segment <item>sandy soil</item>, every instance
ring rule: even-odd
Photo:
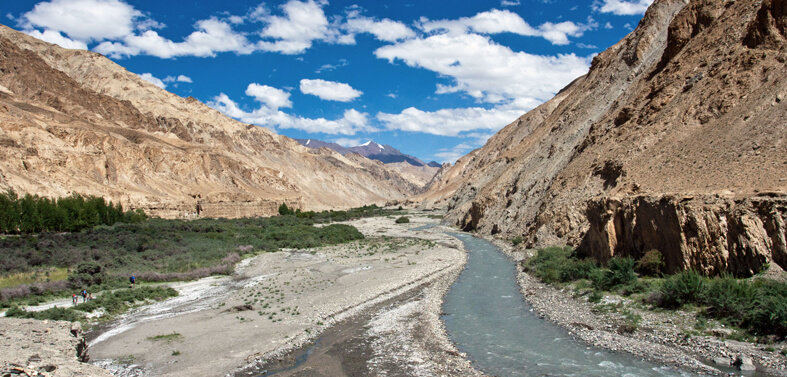
[[[350,374],[407,375],[435,374],[446,368],[462,374],[476,374],[448,341],[438,316],[442,295],[464,266],[466,256],[460,242],[434,229],[423,231],[409,231],[415,227],[438,222],[426,217],[413,217],[411,224],[394,224],[394,218],[361,219],[351,223],[367,236],[366,240],[315,250],[293,250],[261,255],[242,263],[235,276],[175,285],[181,296],[133,312],[117,321],[90,342],[91,359],[120,375],[193,376],[213,376],[237,373],[277,360],[285,363],[284,356],[321,338],[329,342],[333,333],[357,326],[344,338],[335,335],[333,344],[340,344],[362,333],[363,342],[353,340],[351,344],[364,344],[372,355],[355,361],[356,373],[350,368]],[[422,339],[409,345],[400,336]],[[327,369],[325,375],[339,375]],[[349,361],[354,353],[345,354]]]

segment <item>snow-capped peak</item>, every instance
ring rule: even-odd
[[[370,140],[365,143],[360,145],[359,146],[361,147],[370,145],[370,144],[374,142]]]
[[[309,144],[311,140],[310,139],[308,140],[307,141],[304,145],[309,145]]]

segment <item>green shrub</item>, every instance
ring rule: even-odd
[[[521,236],[516,236],[512,241],[512,243],[515,247],[523,242],[523,238]]]
[[[17,307],[12,307],[6,311],[6,317],[24,318],[28,318],[40,320],[59,320],[73,322],[85,320],[85,316],[71,308],[62,308],[56,307],[41,311],[33,311],[29,312]]]
[[[647,252],[645,254],[641,259],[637,261],[636,266],[636,271],[643,276],[659,276],[664,266],[663,255],[659,251],[654,249]]]
[[[667,308],[678,308],[688,303],[697,302],[702,298],[706,296],[706,281],[707,279],[694,270],[687,270],[671,276],[663,281],[660,291],[662,295],[660,305]]]
[[[757,288],[756,297],[754,301],[751,317],[747,319],[746,324],[752,329],[761,334],[772,334],[784,338],[787,334],[787,284],[771,280],[757,282]]]
[[[704,297],[704,303],[708,305],[707,314],[713,317],[721,318],[726,317],[744,319],[754,303],[756,292],[754,285],[746,281],[737,279],[727,274],[709,281]],[[740,321],[736,322],[740,325]]]
[[[409,218],[405,216],[401,216],[395,220],[395,223],[400,224],[404,223],[408,223],[410,222]]]
[[[583,279],[589,279],[598,268],[593,260],[576,258],[571,248],[563,248],[555,246],[542,249],[539,249],[536,256],[527,262],[527,268],[537,277],[546,283],[553,283],[568,282]]]
[[[69,285],[74,289],[85,289],[89,287],[102,284],[107,280],[107,276],[103,266],[96,262],[89,261],[87,262],[80,262],[74,272],[68,276]]]

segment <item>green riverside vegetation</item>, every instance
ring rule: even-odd
[[[34,305],[51,298],[69,296],[84,289],[94,292],[127,287],[129,276],[135,276],[139,282],[156,282],[199,279],[206,276],[232,274],[235,264],[248,255],[277,251],[283,248],[302,249],[342,243],[365,238],[355,227],[342,224],[332,224],[320,227],[314,224],[401,213],[371,205],[344,211],[291,211],[285,204],[280,207],[280,216],[264,218],[175,220],[148,218],[141,213],[129,213],[127,222],[120,221],[126,214],[119,215],[120,206],[109,203],[102,207],[103,199],[85,198],[75,195],[69,198],[52,200],[27,195],[22,199],[13,199],[15,194],[10,193],[0,199],[8,207],[28,199],[42,203],[83,203],[84,208],[107,208],[115,222],[89,222],[91,226],[80,231],[44,230],[37,232],[8,232],[0,238],[0,291],[0,307],[10,307],[18,305]],[[24,280],[25,284],[9,285],[8,282]],[[86,209],[82,213],[94,213]]]
[[[744,330],[754,336],[775,336],[783,338],[787,335],[787,283],[762,278],[738,279],[730,275],[707,277],[693,270],[684,271],[670,276],[662,276],[663,259],[658,251],[650,251],[638,261],[625,257],[611,259],[606,266],[600,266],[594,260],[579,258],[571,248],[550,247],[538,250],[537,255],[523,264],[524,269],[549,284],[572,283],[579,287],[584,286],[593,288],[588,301],[597,302],[604,296],[600,292],[608,291],[627,296],[638,294],[641,302],[654,308],[669,309],[691,308],[699,310],[700,318],[711,318]]]

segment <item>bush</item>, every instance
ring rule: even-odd
[[[523,238],[521,236],[516,236],[512,241],[512,243],[515,247],[523,242]]]
[[[402,216],[395,220],[395,223],[399,224],[408,223],[410,222],[409,218],[404,216]]]
[[[60,320],[72,322],[81,321],[85,320],[85,316],[71,308],[62,308],[56,307],[41,311],[35,311],[29,312],[17,307],[12,307],[6,311],[6,317],[27,318],[41,320]]]
[[[588,259],[582,260],[573,255],[572,248],[550,247],[549,248],[539,249],[536,256],[527,262],[527,267],[537,277],[546,283],[558,283],[590,278],[598,269],[594,261]]]
[[[709,306],[706,311],[708,315],[719,318],[728,317],[742,319],[746,317],[755,301],[756,291],[754,285],[742,280],[736,279],[730,275],[726,274],[713,279],[707,284],[703,302]]]
[[[616,257],[608,261],[608,270],[606,270],[602,280],[602,284],[604,288],[610,290],[620,286],[628,285],[636,281],[637,277],[634,271],[635,261],[629,257]]]
[[[770,280],[758,282],[759,286],[757,287],[756,298],[753,304],[753,310],[750,318],[747,318],[746,324],[752,329],[762,334],[772,334],[784,338],[787,334],[787,284]]]
[[[702,298],[706,296],[706,278],[693,270],[687,270],[671,276],[663,281],[660,290],[662,295],[661,300],[661,306],[668,308],[678,308],[688,303],[697,302]]]
[[[77,265],[75,272],[68,276],[68,280],[70,287],[76,289],[85,289],[92,286],[102,284],[108,279],[103,267],[99,263],[93,262],[82,262]]]
[[[637,272],[644,276],[659,276],[664,265],[663,256],[659,251],[654,249],[647,252],[645,254],[636,264],[636,268]]]

